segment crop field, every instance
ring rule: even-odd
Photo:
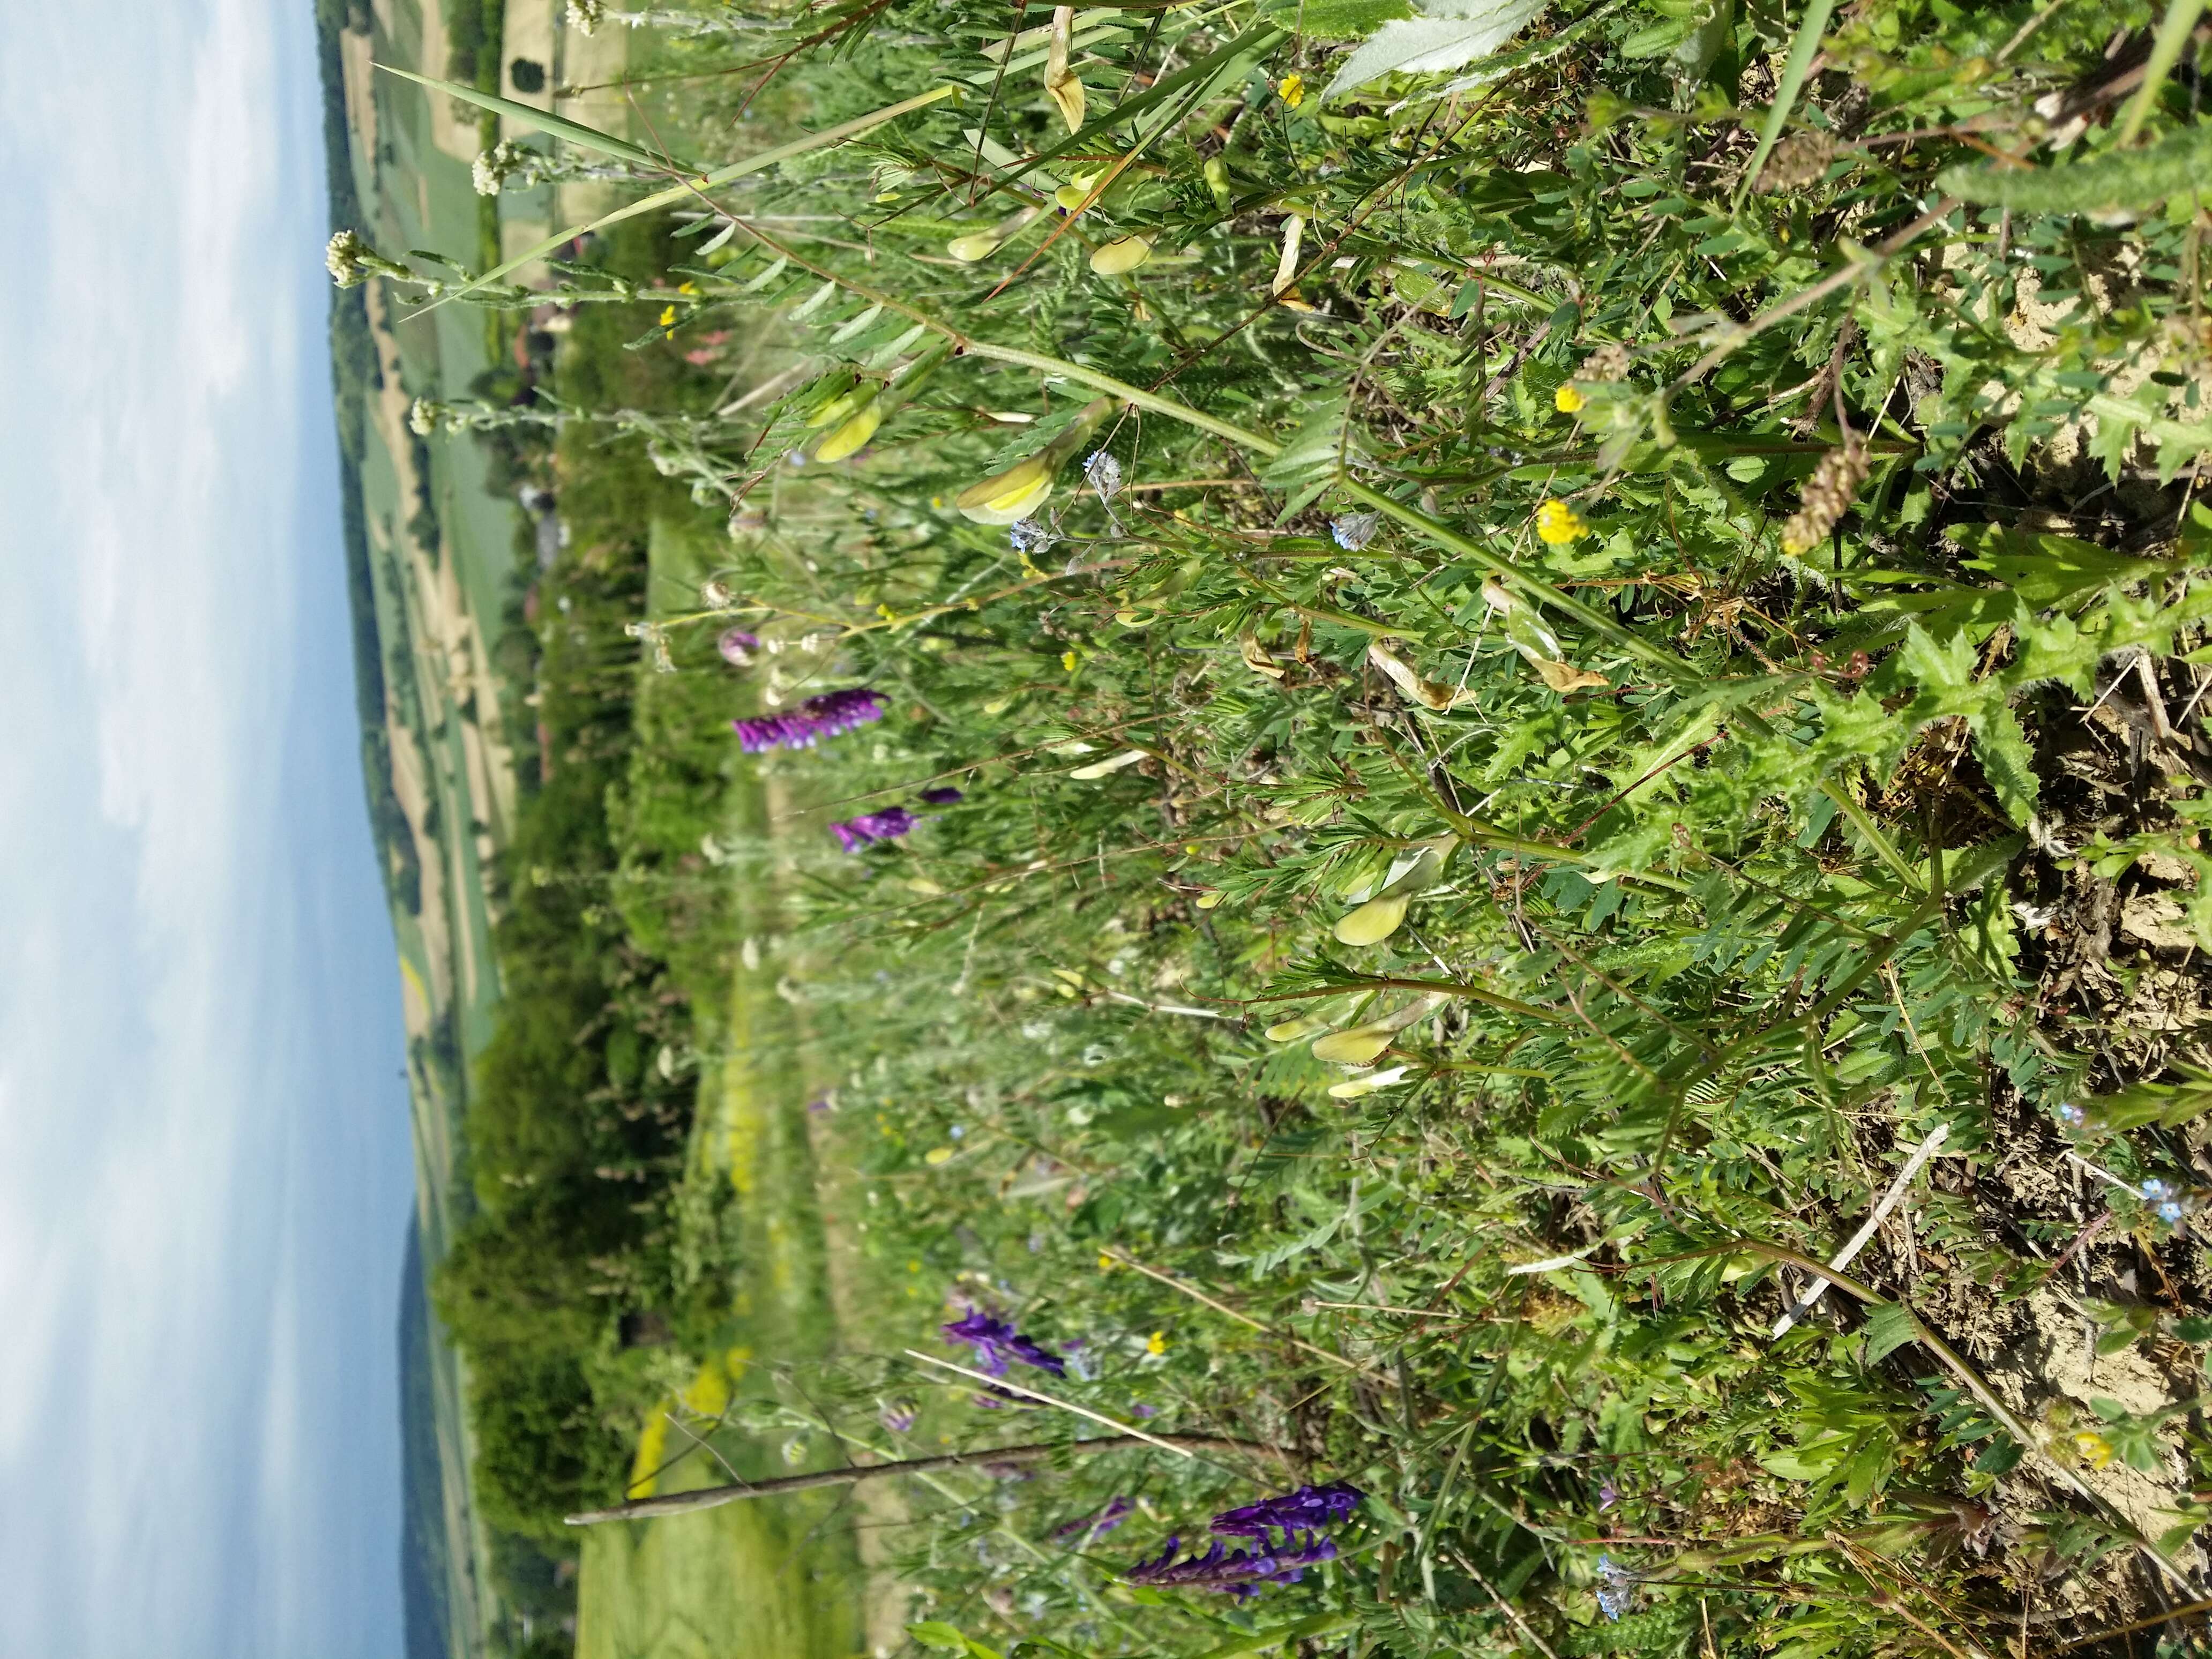
[[[443,340],[559,307],[549,397],[420,392],[409,424],[557,486],[570,541],[538,575],[526,653],[538,758],[492,877],[501,991],[462,1123],[475,1208],[438,1275],[437,1304],[469,1364],[475,1484],[495,1533],[576,1584],[579,1652],[1062,1656],[2035,1656],[2194,1650],[2209,1628],[2212,1165],[2212,336],[2205,318],[2201,5],[1344,0],[1108,8],[614,6],[577,0],[568,32],[628,31],[625,121],[539,117],[477,84],[434,89],[534,137],[483,159],[489,185],[592,187],[537,245],[340,235],[332,273]]]

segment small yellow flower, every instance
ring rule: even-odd
[[[672,325],[677,319],[677,308],[672,304],[665,307],[659,319],[659,325],[665,329]]]
[[[1164,1331],[1154,1331],[1146,1342],[1146,1353],[1155,1356],[1164,1355],[1167,1348],[1167,1341]]]
[[[1102,1251],[1098,1258],[1098,1267],[1101,1272],[1110,1272],[1116,1265],[1114,1258],[1108,1253]]]
[[[1302,75],[1294,72],[1284,78],[1278,87],[1279,93],[1285,105],[1292,110],[1299,107],[1306,95]]]
[[[954,1150],[948,1146],[939,1146],[930,1151],[925,1156],[925,1163],[933,1166],[940,1165],[951,1160],[954,1155]]]
[[[1571,415],[1577,413],[1585,406],[1587,401],[1571,383],[1562,384],[1554,392],[1554,407],[1560,412]]]
[[[686,295],[695,295],[699,292],[695,283],[687,280],[678,286],[677,293]]]
[[[2091,1430],[2075,1432],[2073,1438],[2076,1449],[2092,1469],[2101,1470],[2111,1462],[2114,1455],[2114,1449],[2102,1435]]]
[[[1536,514],[1537,534],[1544,543],[1553,545],[1565,545],[1589,533],[1589,527],[1566,502],[1554,498],[1540,503]]]
[[[1075,650],[1070,649],[1063,653],[1061,660],[1064,670],[1070,672],[1074,672],[1078,665],[1078,657]]]
[[[890,606],[884,603],[878,603],[875,608],[878,615],[884,621],[889,622],[896,620],[896,613]]]

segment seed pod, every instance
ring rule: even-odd
[[[1802,556],[1826,539],[1850,506],[1870,467],[1864,445],[1855,441],[1825,453],[1802,489],[1800,509],[1784,526],[1781,541],[1784,552],[1793,556]]]
[[[1208,158],[1205,162],[1202,170],[1205,183],[1218,208],[1225,212],[1231,209],[1234,199],[1226,164],[1219,155]]]
[[[1093,252],[1089,265],[1094,273],[1105,276],[1115,276],[1133,270],[1149,260],[1152,251],[1151,240],[1143,234],[1131,234],[1106,244]]]
[[[1756,183],[1761,193],[1780,193],[1806,189],[1822,181],[1836,151],[1833,136],[1823,131],[1808,130],[1790,134],[1774,147]]]
[[[1609,342],[1599,346],[1588,356],[1576,372],[1575,380],[1588,384],[1617,383],[1626,378],[1631,364],[1631,355],[1626,346],[1618,342]]]

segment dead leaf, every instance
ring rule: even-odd
[[[1606,688],[1611,684],[1605,676],[1580,669],[1565,662],[1547,659],[1536,659],[1534,664],[1547,687],[1563,695],[1578,690]]]
[[[1242,636],[1239,642],[1241,654],[1245,664],[1257,672],[1279,681],[1285,678],[1286,671],[1270,656],[1254,635],[1248,634]]]
[[[1445,712],[1462,702],[1473,702],[1476,695],[1470,690],[1458,689],[1422,678],[1412,666],[1396,655],[1387,641],[1376,640],[1369,647],[1369,659],[1408,696],[1432,711]]]

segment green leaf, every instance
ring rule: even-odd
[[[1387,23],[1416,15],[1408,0],[1273,0],[1262,12],[1270,20],[1300,27],[1308,38],[1323,40],[1355,40],[1366,38]]]
[[[1972,203],[2034,214],[2068,215],[2144,210],[2161,206],[2169,198],[2191,191],[2212,167],[2212,123],[2197,123],[2173,132],[2157,143],[2139,150],[2112,150],[2066,166],[2023,168],[1991,163],[1951,167],[1937,176],[1936,190]]]
[[[1355,436],[1348,427],[1348,400],[1340,397],[1317,404],[1260,472],[1262,482],[1285,491],[1288,498],[1277,522],[1284,522],[1316,500],[1340,479],[1346,456],[1357,453]]]
[[[1918,1326],[1910,1310],[1901,1304],[1890,1303],[1875,1306],[1869,1314],[1864,1330],[1864,1363],[1872,1365],[1918,1336]]]
[[[1432,0],[1429,14],[1386,23],[1344,62],[1322,97],[1324,101],[1395,73],[1426,73],[1454,70],[1496,51],[1546,9],[1549,0]]]
[[[963,1633],[950,1625],[939,1621],[926,1621],[907,1626],[908,1635],[927,1647],[963,1654],[969,1643]]]

